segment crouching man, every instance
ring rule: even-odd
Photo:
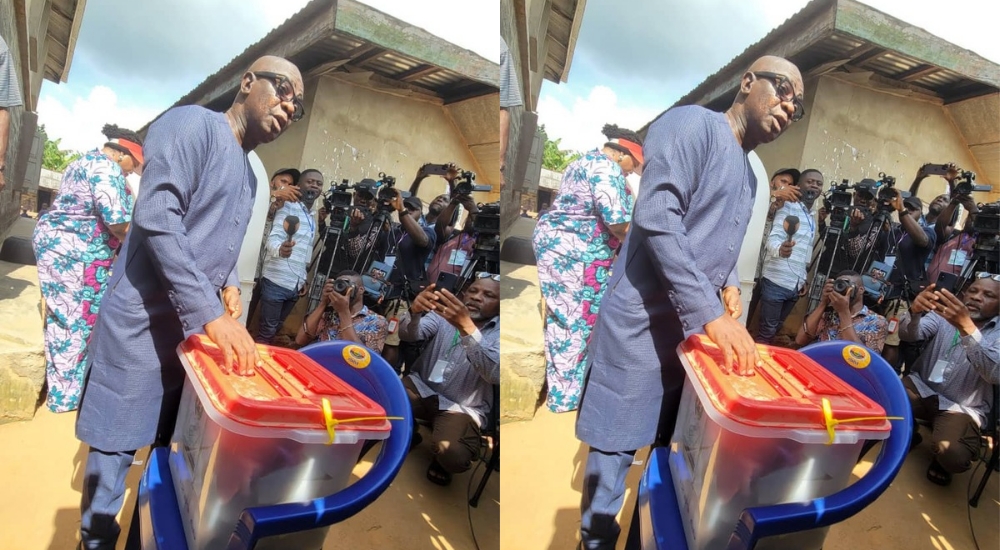
[[[400,339],[409,342],[426,340],[426,346],[413,367],[412,373],[403,380],[413,411],[414,418],[431,423],[433,461],[427,471],[428,480],[441,485],[449,485],[453,474],[467,471],[480,450],[481,434],[493,401],[492,385],[499,384],[499,275],[480,273],[471,285],[458,298],[446,289],[437,290],[433,284],[418,295],[401,321]],[[414,448],[422,439],[414,430]]]

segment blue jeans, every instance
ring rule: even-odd
[[[260,281],[262,288],[260,302],[259,326],[256,341],[261,343],[268,344],[272,342],[277,331],[284,322],[299,298],[298,290],[290,290],[280,286],[266,278],[262,277]]]
[[[778,330],[782,325],[796,303],[799,297],[798,291],[784,288],[766,278],[762,277],[761,282],[762,287],[760,301],[760,311],[757,337],[755,339],[758,343],[771,344]]]

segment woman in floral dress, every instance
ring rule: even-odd
[[[631,172],[642,173],[642,140],[633,132],[607,124],[603,131],[610,141],[601,149],[594,149],[569,165],[564,172],[558,195],[549,210],[540,216],[533,235],[540,284],[546,307],[545,334],[546,375],[548,388],[547,405],[552,412],[568,412],[578,407],[583,384],[587,344],[597,316],[615,253],[624,238],[631,215],[634,199],[625,179]]]
[[[40,216],[32,236],[42,294],[45,300],[46,314],[44,338],[48,392],[47,407],[54,412],[74,411],[78,406],[82,389],[87,356],[87,345],[94,325],[116,250],[124,239],[135,199],[124,178],[132,172],[141,173],[142,157],[141,139],[133,132],[107,124],[103,131],[110,141],[101,149],[91,150],[65,168],[59,190],[48,211]]]

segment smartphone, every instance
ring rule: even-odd
[[[447,175],[449,170],[453,165],[449,164],[428,164],[424,166],[424,173],[430,175]]]
[[[456,287],[459,280],[459,276],[451,273],[444,272],[440,273],[436,282],[435,289],[436,290],[446,289],[454,295],[457,291]]]
[[[935,290],[947,289],[954,294],[958,288],[956,288],[958,281],[958,275],[950,273],[943,272],[938,275],[935,287]]]
[[[924,166],[924,173],[930,175],[946,175],[948,172],[948,164],[928,164]]]

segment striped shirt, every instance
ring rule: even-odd
[[[787,202],[775,213],[773,225],[768,235],[766,256],[761,275],[779,286],[788,290],[798,290],[805,284],[807,276],[807,266],[810,261],[816,232],[816,223],[807,207],[800,202]],[[784,258],[779,255],[780,245],[789,239],[784,227],[784,220],[789,216],[796,216],[799,221],[798,227],[791,240],[796,242],[790,257]]]
[[[971,335],[961,336],[959,330],[935,312],[913,315],[907,312],[900,323],[900,339],[904,341],[928,340],[923,352],[918,359],[910,376],[922,398],[937,394],[940,410],[964,413],[970,416],[982,427],[990,408],[992,397],[992,384],[1000,384],[1000,325],[996,316]]]
[[[311,258],[313,242],[316,234],[316,222],[313,216],[301,202],[288,202],[275,213],[273,225],[268,237],[266,259],[261,271],[261,276],[288,290],[299,290],[306,282],[306,270]],[[279,255],[280,245],[290,239],[284,228],[284,219],[291,214],[299,218],[299,225],[291,240],[296,242],[289,257],[285,259]]]
[[[13,63],[13,58],[6,42],[0,36],[0,107],[11,107],[24,105],[20,93],[20,88],[16,74],[16,70]]]
[[[520,93],[520,87],[515,68],[510,58],[510,54],[506,43],[501,36],[500,75],[500,104],[501,108],[506,108],[524,105]]]
[[[458,329],[434,312],[412,315],[407,311],[400,323],[400,339],[409,342],[428,339],[425,349],[416,362],[410,377],[422,397],[438,395],[439,409],[467,414],[482,427],[492,404],[493,396],[492,386],[499,383],[499,316],[493,318],[471,335],[460,336]]]

